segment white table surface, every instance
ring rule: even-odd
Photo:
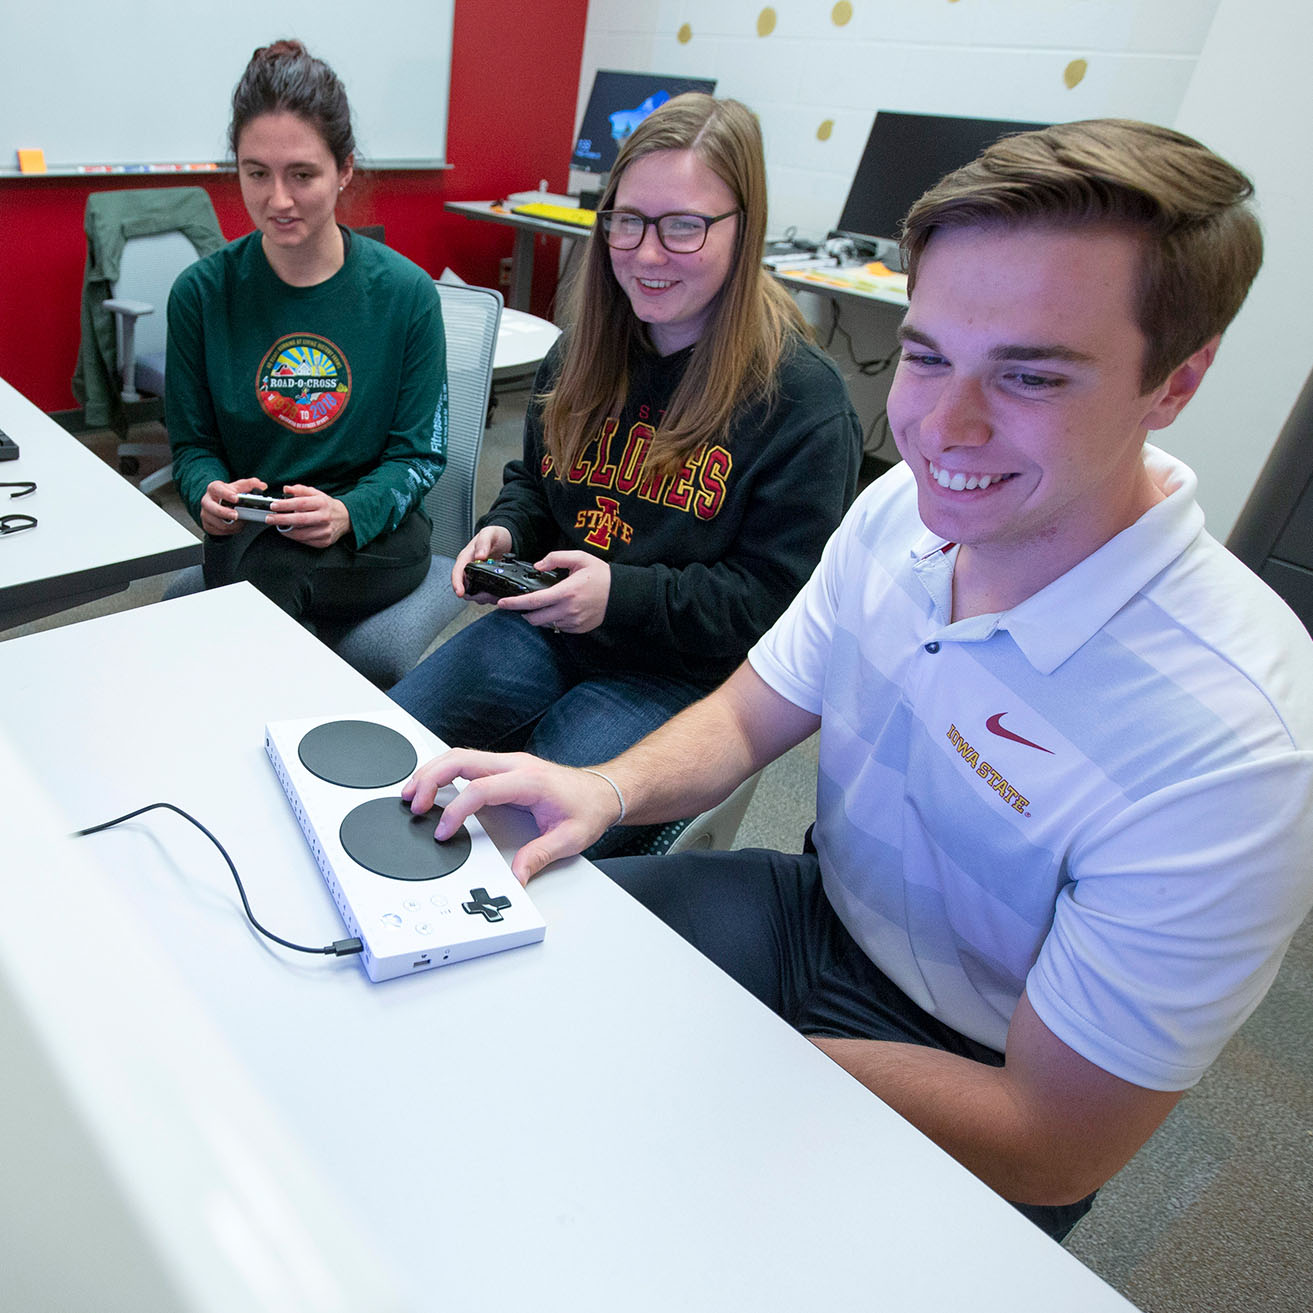
[[[563,331],[556,325],[547,320],[510,307],[504,307],[501,314],[494,358],[494,381],[533,372]]]
[[[529,886],[549,928],[544,943],[373,985],[354,961],[302,957],[269,945],[246,926],[229,873],[207,841],[178,818],[159,813],[83,842],[196,992],[205,1012],[312,1160],[336,1177],[346,1210],[415,1302],[458,1309],[735,1310],[1127,1310],[1127,1303],[583,861],[561,863]],[[245,584],[71,625],[0,644],[6,728],[22,759],[76,829],[159,799],[187,808],[227,843],[262,922],[297,942],[325,943],[343,934],[335,909],[262,749],[268,719],[361,714],[386,705],[384,696]],[[508,811],[481,818],[502,844],[524,832],[524,816]],[[130,667],[149,704],[123,694],[108,672]],[[134,1016],[124,1026],[152,1027],[152,1016]],[[38,878],[6,869],[0,881]]]
[[[13,388],[0,379],[0,425],[20,447],[19,459],[0,463],[0,481],[32,480],[39,486],[34,494],[10,501],[8,489],[0,489],[0,515],[18,511],[36,517],[37,527],[0,537],[0,630],[124,589],[131,581],[201,562],[201,541]]]

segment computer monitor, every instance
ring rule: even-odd
[[[897,240],[901,221],[916,200],[945,174],[973,160],[984,148],[1004,135],[1050,126],[1040,123],[902,113],[881,110],[877,113],[834,236],[846,237],[875,249]]]
[[[609,173],[614,163],[619,147],[641,120],[671,97],[688,92],[714,93],[715,79],[609,70],[597,70],[571,161],[571,168],[592,174],[604,175]]]

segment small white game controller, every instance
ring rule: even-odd
[[[228,507],[235,507],[237,518],[266,524],[269,514],[275,511],[285,497],[253,493],[238,494],[235,502],[224,502]]]

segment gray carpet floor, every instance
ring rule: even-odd
[[[1195,1090],[1182,1100],[1153,1139],[1101,1193],[1092,1211],[1067,1240],[1067,1249],[1147,1313],[1307,1313],[1313,1306],[1313,943],[1312,921],[1299,930],[1273,989]],[[736,846],[764,846],[796,852],[813,814],[817,752],[813,738],[767,768],[740,828]],[[518,454],[526,392],[501,393],[485,442],[479,477],[478,506],[487,507],[497,489],[504,460]],[[0,634],[0,640],[160,599],[167,579],[141,581],[112,598]],[[170,487],[155,498],[183,523],[191,523]],[[114,445],[107,435],[86,435],[84,440],[109,461]]]

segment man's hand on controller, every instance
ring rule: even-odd
[[[526,753],[502,754],[453,749],[421,766],[401,789],[401,796],[418,816],[432,808],[436,793],[459,776],[470,781],[457,797],[445,806],[434,833],[439,841],[448,838],[471,815],[487,805],[512,804],[531,812],[540,834],[517,851],[510,866],[523,885],[553,860],[580,853],[617,820],[619,808],[615,790],[606,780],[579,769],[546,762]]]
[[[605,617],[610,585],[610,568],[608,563],[585,551],[552,551],[533,565],[540,570],[564,568],[570,571],[569,577],[550,587],[532,593],[500,599],[497,604],[500,609],[521,613],[530,624],[568,633],[585,633],[598,627]]]

